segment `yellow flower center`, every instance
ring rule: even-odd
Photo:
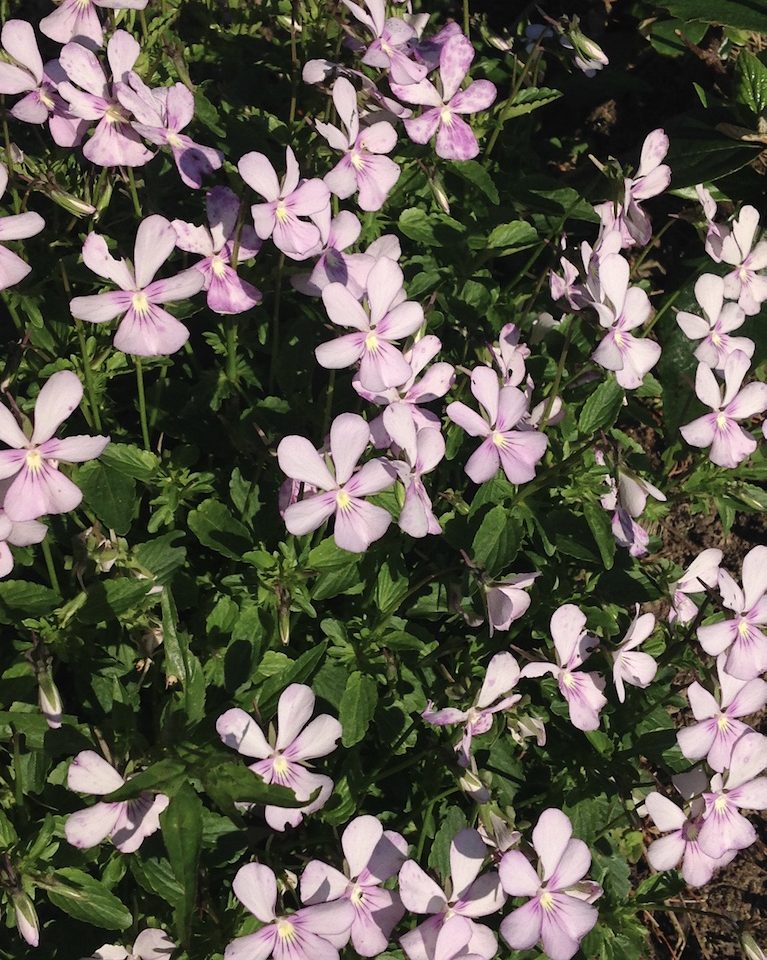
[[[441,110],[440,119],[443,124],[449,126],[452,124],[453,115],[449,108],[445,107]]]
[[[621,347],[625,344],[625,338],[623,334],[619,331],[615,331],[614,337],[614,341],[616,346]]]
[[[715,346],[719,346],[721,344],[722,340],[721,336],[717,333],[712,334],[712,342]]]
[[[107,110],[105,114],[105,118],[109,124],[117,124],[125,122],[125,116],[120,106],[116,104],[112,104]]]
[[[739,621],[738,626],[738,632],[741,637],[747,636],[749,632],[749,622],[744,618]]]
[[[283,775],[288,771],[289,765],[287,760],[282,756],[278,756],[273,763],[273,768],[276,773]]]
[[[55,104],[53,100],[45,90],[41,88],[39,92],[39,97],[40,101],[46,108],[50,110],[54,108]]]
[[[277,934],[279,938],[290,942],[296,937],[295,928],[293,924],[287,920],[282,919],[277,922]]]
[[[565,670],[562,675],[562,680],[564,684],[568,689],[574,687],[576,682],[571,672]]]
[[[727,797],[722,794],[716,798],[714,805],[715,810],[720,813],[724,811],[727,807],[728,803]]]
[[[716,419],[716,427],[721,431],[725,430],[727,423],[727,419],[724,414],[720,413]]]
[[[492,440],[493,444],[500,448],[504,448],[507,444],[507,439],[501,432],[495,431],[492,435]]]
[[[170,132],[167,135],[167,144],[172,147],[178,148],[182,146],[182,140],[176,133]]]
[[[375,334],[371,332],[366,338],[365,343],[365,347],[367,351],[373,352],[378,349],[379,342],[378,338]]]
[[[554,905],[554,899],[551,893],[545,891],[541,896],[539,902],[541,906],[544,910],[549,911],[553,909]]]
[[[289,213],[285,205],[282,201],[279,201],[275,210],[275,215],[278,221],[284,223],[289,217]]]
[[[140,314],[147,313],[149,308],[149,302],[146,296],[143,292],[137,292],[132,299],[132,306],[135,311]]]
[[[350,159],[352,166],[358,171],[363,169],[365,164],[364,158],[362,156],[358,151],[354,150],[351,154]]]
[[[351,902],[358,905],[361,904],[364,898],[364,893],[363,888],[356,884],[352,891],[351,896]]]
[[[717,720],[717,726],[720,731],[723,732],[727,731],[729,724],[729,718],[724,714],[720,714]]]
[[[339,509],[344,510],[348,509],[351,503],[351,498],[347,492],[343,490],[340,490],[337,495],[336,498],[337,505]]]
[[[226,269],[226,265],[223,259],[217,254],[212,257],[211,267],[215,276],[220,277],[224,275]]]
[[[42,457],[38,449],[35,448],[28,451],[26,455],[26,462],[28,469],[34,472],[40,470],[42,466]]]

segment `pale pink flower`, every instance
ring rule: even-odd
[[[407,855],[407,843],[401,835],[393,831],[384,830],[379,820],[372,816],[359,816],[351,821],[342,833],[341,842],[346,862],[346,874],[319,860],[311,860],[303,870],[300,883],[301,902],[308,905],[340,900],[349,902],[354,909],[354,918],[350,930],[342,934],[333,944],[340,947],[347,944],[350,938],[356,954],[365,957],[375,957],[386,949],[392,931],[405,912],[399,896],[395,891],[384,889],[381,885],[397,873]]]
[[[399,84],[411,84],[423,79],[427,71],[426,67],[413,61],[411,57],[410,41],[416,36],[415,30],[402,19],[396,17],[386,18],[386,7],[385,0],[363,0],[367,9],[352,0],[343,0],[344,5],[350,10],[357,20],[364,24],[370,31],[374,38],[367,48],[362,60],[364,64],[388,71],[392,80]]]
[[[429,915],[428,919],[400,937],[400,945],[410,960],[433,960],[439,931],[456,915],[464,918],[471,924],[471,933],[467,948],[468,952],[487,960],[495,956],[497,949],[497,937],[487,926],[475,922],[473,918],[488,916],[497,912],[503,905],[506,899],[501,888],[498,872],[494,869],[480,872],[490,853],[479,833],[472,829],[463,829],[455,836],[450,847],[450,874],[444,891],[414,860],[407,861],[399,872],[399,889],[403,904],[410,912]]]
[[[757,713],[767,702],[767,683],[761,679],[741,680],[733,677],[726,672],[725,665],[728,656],[723,652],[717,659],[717,669],[720,690],[719,701],[697,682],[687,688],[687,697],[697,723],[684,727],[677,732],[677,741],[684,756],[694,761],[705,758],[712,769],[721,773],[729,766],[732,750],[739,738],[751,729],[738,718]]]
[[[267,960],[272,956],[277,960],[338,960],[339,953],[334,941],[349,930],[354,920],[354,910],[348,900],[339,900],[305,907],[292,913],[276,913],[277,899],[277,882],[273,871],[267,866],[257,863],[250,863],[240,868],[233,882],[233,890],[236,897],[263,925],[257,932],[236,939],[227,945],[223,960]]]
[[[667,835],[652,842],[647,851],[647,860],[654,869],[661,871],[674,869],[681,862],[681,872],[686,883],[693,887],[703,886],[710,881],[715,871],[732,860],[734,854],[725,853],[722,857],[713,858],[702,850],[699,841],[700,832],[703,821],[704,803],[702,799],[694,800],[688,815],[676,804],[657,792],[651,792],[644,800],[646,810],[656,827]]]
[[[333,782],[329,777],[311,772],[308,768],[310,760],[325,756],[334,751],[342,730],[340,723],[330,715],[322,714],[311,720],[315,705],[315,695],[309,686],[293,683],[284,690],[278,701],[276,740],[270,744],[255,721],[243,710],[235,708],[225,712],[217,720],[216,729],[223,743],[245,756],[258,760],[249,768],[266,783],[284,786],[292,790],[299,801],[306,800],[319,788],[319,795],[310,803],[300,808],[287,808],[271,805],[265,806],[265,820],[273,830],[284,831],[287,826],[297,827],[306,815],[323,808],[333,790]]]
[[[64,44],[73,39],[84,41],[90,45],[101,46],[103,42],[103,32],[96,8],[117,9],[145,9],[149,0],[63,0],[56,10],[41,20],[39,26],[42,33],[54,41]]]
[[[698,184],[695,188],[705,216],[707,227],[707,234],[705,244],[706,253],[717,263],[721,262],[722,247],[724,240],[731,232],[730,227],[723,224],[717,224],[715,220],[717,205],[710,192],[702,184]]]
[[[503,937],[514,950],[528,950],[540,942],[545,953],[552,960],[570,960],[578,950],[581,941],[597,922],[598,912],[591,902],[603,893],[599,886],[582,880],[591,865],[591,855],[585,843],[572,837],[572,826],[567,816],[560,810],[549,808],[542,813],[533,832],[533,847],[540,857],[537,872],[522,851],[514,850],[505,853],[499,868],[501,882],[506,893],[515,897],[530,897],[526,904],[516,909],[503,920],[500,929]]]
[[[521,429],[513,429],[525,419],[529,403],[524,393],[514,386],[500,386],[497,374],[491,368],[479,366],[472,372],[471,391],[482,407],[487,420],[461,402],[452,402],[446,409],[447,416],[470,435],[484,437],[482,443],[469,459],[465,467],[466,474],[476,483],[482,483],[493,478],[501,466],[509,482],[517,484],[528,482],[534,478],[537,465],[545,452],[549,440],[544,434],[523,424]]]
[[[130,950],[118,945],[112,944],[103,945],[90,957],[83,960],[169,960],[178,947],[163,930],[155,928],[147,928],[138,935]]]
[[[74,436],[59,440],[54,438],[54,434],[63,421],[79,406],[83,393],[82,385],[74,372],[60,371],[51,376],[41,389],[35,404],[34,427],[31,437],[25,435],[8,409],[0,403],[0,438],[10,449],[0,451],[0,480],[14,478],[4,495],[3,508],[7,519],[15,524],[33,520],[46,514],[65,513],[77,507],[82,499],[82,491],[58,470],[59,462],[78,463],[96,459],[110,441],[106,436]]]
[[[16,254],[8,249],[2,244],[6,241],[24,239],[34,236],[41,232],[45,225],[45,221],[39,214],[32,212],[0,217],[0,292],[18,283],[30,273],[31,267]],[[8,180],[8,171],[4,164],[0,163],[0,198],[4,195]]]
[[[698,605],[691,599],[690,595],[704,593],[706,589],[715,587],[718,582],[718,575],[723,555],[720,549],[706,549],[699,554],[683,573],[679,580],[671,586],[672,600],[668,616],[670,624],[676,621],[682,625],[689,623],[698,615]]]
[[[684,439],[693,447],[710,448],[709,459],[721,467],[734,468],[749,457],[757,448],[756,440],[737,423],[767,410],[767,384],[756,382],[750,383],[741,389],[743,380],[750,367],[749,357],[737,349],[728,356],[724,366],[724,388],[723,392],[710,367],[702,363],[698,365],[696,376],[695,391],[701,401],[713,411],[681,427],[680,431]]]
[[[124,259],[116,260],[109,252],[105,239],[96,233],[90,233],[83,246],[82,255],[85,265],[95,273],[117,285],[120,290],[72,299],[69,309],[74,317],[93,323],[102,323],[121,318],[114,340],[114,346],[125,353],[141,356],[160,356],[178,351],[189,338],[188,328],[158,305],[180,301],[194,295],[204,286],[204,274],[192,267],[166,279],[153,280],[154,276],[176,247],[177,235],[171,223],[162,216],[153,215],[140,222],[136,236],[133,265]]]
[[[154,794],[144,791],[135,799],[116,802],[101,801],[90,807],[73,814],[67,818],[64,829],[68,842],[77,848],[88,849],[98,844],[108,836],[122,853],[132,853],[139,849],[144,840],[160,828],[159,816],[168,806],[169,798],[162,794]],[[126,782],[109,763],[93,751],[87,750],[78,754],[71,763],[68,771],[67,782],[69,789],[77,792],[103,796],[110,794],[122,787]]]
[[[305,295],[319,297],[330,283],[342,283],[358,301],[364,296],[368,276],[377,259],[369,253],[344,253],[358,240],[361,230],[361,222],[351,211],[342,211],[331,219],[331,211],[328,207],[312,218],[320,231],[319,250],[315,251],[319,256],[311,272],[293,275],[290,279],[292,287]]]
[[[756,346],[750,338],[729,336],[730,332],[742,326],[745,320],[745,313],[736,303],[724,302],[725,281],[722,277],[705,273],[695,283],[695,295],[705,317],[682,311],[676,314],[677,323],[689,339],[702,341],[693,354],[698,360],[714,369],[722,370],[729,354],[738,349],[751,359]]]
[[[724,279],[724,292],[727,299],[736,300],[745,313],[750,316],[758,314],[762,304],[767,298],[767,277],[758,272],[767,267],[767,239],[763,239],[754,245],[755,238],[759,225],[759,213],[753,206],[745,205],[741,210],[739,216],[733,221],[730,232],[722,241],[721,260],[735,268]]]
[[[27,546],[42,542],[47,533],[46,525],[35,520],[30,520],[18,522],[10,519],[4,509],[3,502],[6,494],[12,482],[8,480],[0,480],[0,578],[8,576],[13,568],[13,557],[9,546]]]
[[[497,344],[492,344],[490,349],[494,360],[499,369],[504,386],[518,386],[525,378],[526,373],[525,364],[531,353],[529,347],[520,340],[521,334],[519,328],[513,323],[508,323],[501,328]]]
[[[767,624],[767,546],[756,546],[747,553],[742,564],[742,589],[725,570],[720,569],[718,575],[718,585],[724,606],[735,614],[734,618],[698,627],[697,638],[704,650],[713,657],[728,650],[725,668],[732,677],[743,680],[752,680],[767,670],[767,637],[761,628]]]
[[[639,615],[640,605],[636,604],[635,616],[618,650],[613,653],[613,680],[620,703],[625,701],[625,683],[644,689],[652,682],[657,671],[657,664],[650,654],[635,651],[651,634],[655,627],[655,616],[650,613]]]
[[[596,730],[599,726],[599,712],[608,703],[602,692],[606,681],[598,674],[578,670],[597,644],[596,638],[586,632],[586,616],[574,604],[565,604],[555,611],[550,621],[551,633],[554,640],[557,663],[535,662],[525,665],[521,672],[522,677],[538,677],[550,672],[557,680],[560,691],[568,704],[570,719],[575,728],[585,731]]]
[[[536,578],[540,576],[539,572],[518,574],[502,581],[493,581],[487,585],[485,599],[487,605],[489,633],[491,637],[496,630],[504,631],[509,629],[511,623],[521,618],[530,606],[530,596],[524,591],[534,583]]]
[[[613,534],[620,546],[629,549],[631,556],[638,557],[646,555],[649,538],[647,531],[635,520],[644,512],[648,496],[662,502],[666,501],[666,496],[657,487],[645,480],[623,469],[617,468],[617,482],[609,475],[604,478],[611,490],[600,498],[600,502],[605,510],[614,511],[611,525]]]

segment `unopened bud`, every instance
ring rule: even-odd
[[[47,670],[38,674],[38,699],[39,705],[49,727],[56,730],[61,727],[61,718],[63,710],[62,704],[58,689],[51,675]]]
[[[28,945],[35,947],[39,946],[39,922],[33,902],[27,894],[20,890],[14,890],[11,896],[14,908],[17,928],[21,936]]]
[[[72,214],[78,217],[89,217],[96,213],[96,207],[66,192],[54,189],[50,193],[50,198],[56,203]]]
[[[290,614],[289,609],[281,608],[278,614],[278,626],[280,639],[282,644],[286,646],[289,642],[290,636]]]
[[[767,960],[767,956],[755,941],[753,937],[748,934],[743,934],[740,941],[742,953],[745,960]]]
[[[482,782],[477,774],[467,769],[458,781],[462,790],[477,803],[485,803],[489,800],[490,796],[489,790]]]
[[[434,197],[437,203],[446,215],[450,215],[450,207],[447,194],[440,176],[434,176],[430,181],[430,186]]]

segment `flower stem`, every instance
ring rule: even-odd
[[[75,319],[75,326],[77,331],[83,367],[83,371],[90,415],[89,422],[99,433],[102,427],[99,409],[96,402],[92,371],[87,349],[87,343],[83,323],[80,319]],[[60,262],[60,270],[65,293],[70,297],[71,291],[67,273],[63,262]]]
[[[228,316],[225,319],[226,347],[226,372],[227,378],[232,384],[237,384],[238,380],[237,348],[238,344],[238,329],[236,317]]]
[[[139,410],[143,442],[145,450],[150,450],[150,445],[147,421],[145,395],[142,363],[139,356],[134,357],[136,370]]]
[[[143,216],[140,202],[138,197],[135,180],[132,167],[128,167],[127,171],[129,187],[135,213],[140,218]]]
[[[42,542],[42,551],[46,566],[49,579],[51,586],[56,593],[60,594],[60,587],[53,560],[47,536]]]
[[[463,29],[467,39],[470,35],[470,4],[469,0],[463,0]]]

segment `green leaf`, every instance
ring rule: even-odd
[[[594,502],[586,502],[583,508],[584,514],[595,541],[599,549],[602,561],[606,571],[613,568],[616,549],[616,541],[612,531],[611,524],[608,512],[599,504]]]
[[[83,492],[85,505],[98,517],[107,528],[112,529],[119,535],[125,535],[130,529],[136,498],[136,483],[134,479],[119,472],[95,459],[81,467],[78,473],[77,482]]]
[[[429,246],[443,246],[451,241],[454,245],[458,238],[465,233],[466,228],[462,223],[444,214],[429,212],[419,208],[406,208],[400,215],[398,222],[399,229],[407,237],[417,243]]]
[[[192,786],[187,781],[180,788],[160,817],[161,830],[174,875],[184,891],[182,900],[176,904],[175,913],[176,926],[179,938],[184,945],[188,944],[191,934],[191,921],[197,897],[197,883],[200,855],[202,846],[203,812],[202,801]]]
[[[739,55],[736,62],[735,75],[736,80],[735,91],[735,99],[746,106],[758,117],[767,107],[767,68],[760,58],[744,49]]]
[[[53,611],[61,602],[61,597],[53,590],[47,587],[26,581],[10,580],[0,581],[0,615],[8,614],[11,619],[3,622],[10,622],[21,617],[34,617],[45,616]]]
[[[115,471],[129,477],[142,481],[150,481],[156,473],[159,466],[159,460],[157,456],[149,451],[144,450],[134,445],[124,444],[111,442],[105,449],[100,457],[100,462]]]
[[[238,560],[253,546],[252,538],[248,530],[240,521],[236,520],[225,505],[215,500],[208,500],[189,513],[188,520],[189,527],[201,543],[228,558]]]
[[[342,738],[342,744],[347,748],[356,744],[363,739],[374,714],[378,700],[377,684],[374,679],[355,670],[349,677],[340,703],[339,714],[339,720],[343,729]]]
[[[307,651],[277,675],[270,677],[261,687],[258,694],[258,704],[260,712],[268,716],[275,711],[279,695],[290,683],[304,683],[311,677],[324,655],[327,648],[327,642],[322,642]]]
[[[460,162],[453,162],[449,164],[449,169],[463,179],[477,187],[496,206],[499,202],[499,194],[496,186],[486,168],[476,160],[469,160]]]
[[[153,585],[151,580],[136,580],[125,577],[91,584],[86,591],[86,600],[77,612],[77,618],[81,623],[94,624],[119,619],[121,615],[130,612],[146,597]]]
[[[157,762],[151,765],[145,770],[132,777],[122,786],[103,798],[105,802],[113,803],[136,798],[144,791],[153,791],[171,795],[176,792],[180,778],[184,776],[186,768],[181,762],[169,758]]]
[[[516,117],[528,114],[555,101],[564,95],[561,91],[551,88],[528,87],[518,91],[512,103],[506,105],[502,110],[503,121]]]
[[[512,517],[510,510],[504,505],[498,504],[488,511],[483,518],[472,542],[472,557],[475,563],[487,570],[492,575],[499,573],[514,559],[521,543],[521,527],[518,521]]]
[[[492,248],[503,248],[510,251],[525,248],[535,243],[538,238],[537,232],[532,225],[522,220],[517,220],[498,225],[491,232],[487,240],[487,247]]]
[[[109,891],[106,886],[83,871],[75,868],[63,868],[56,871],[53,880],[38,884],[46,889],[49,900],[56,906],[77,920],[110,930],[125,930],[132,924],[133,920],[131,913],[120,900]]]
[[[580,432],[587,436],[593,435],[596,431],[613,425],[617,418],[623,404],[625,394],[623,389],[612,376],[611,377],[607,380],[602,382],[592,394],[586,400],[581,410],[578,425]]]
[[[436,872],[444,882],[450,875],[450,846],[457,833],[468,825],[464,814],[457,806],[451,806],[447,810],[432,845],[428,862],[430,868]]]
[[[254,803],[291,808],[301,807],[307,804],[309,800],[297,800],[294,793],[286,787],[267,784],[255,773],[242,764],[224,760],[217,760],[207,765],[199,774],[205,791],[221,810],[230,816],[236,813],[235,803]]]
[[[762,4],[753,0],[663,0],[661,6],[669,11],[673,16],[685,21],[701,21],[761,33],[767,34],[767,8]]]

